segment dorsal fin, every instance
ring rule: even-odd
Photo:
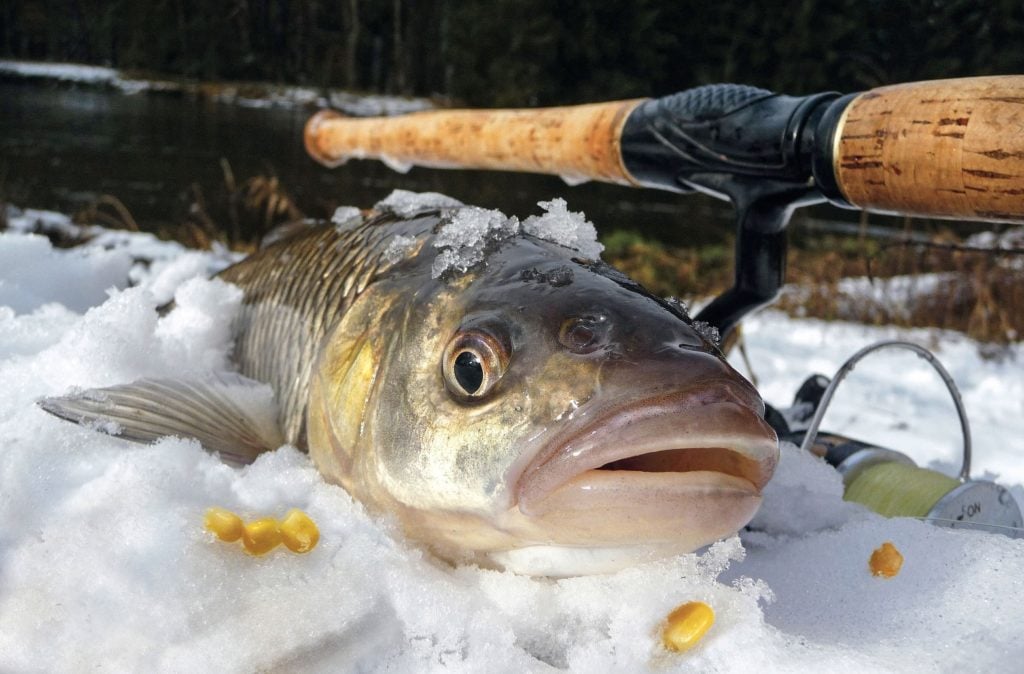
[[[45,398],[37,402],[42,409],[61,418],[128,440],[147,443],[170,435],[197,439],[207,450],[219,452],[225,461],[235,464],[250,464],[260,453],[279,447],[285,441],[277,422],[278,411],[271,388],[267,385],[234,373],[223,372],[192,379],[143,379],[129,384],[76,392],[69,395]]]

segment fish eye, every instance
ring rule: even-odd
[[[459,400],[468,401],[479,400],[489,393],[504,373],[508,360],[508,351],[497,338],[481,330],[469,330],[456,334],[448,344],[442,360],[442,373],[446,386],[451,394]]]

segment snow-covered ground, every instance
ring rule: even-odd
[[[25,233],[40,219],[52,227],[71,227],[63,215],[28,212],[11,218],[12,230],[0,237],[0,671],[324,671],[461,672],[814,671],[1015,671],[1024,656],[1024,541],[980,532],[945,530],[910,519],[887,520],[844,502],[835,470],[788,445],[753,530],[702,552],[606,575],[552,581],[466,567],[449,568],[401,539],[390,522],[371,517],[340,488],[326,484],[303,454],[285,446],[244,469],[231,469],[190,441],[170,438],[150,446],[135,445],[59,421],[35,407],[35,399],[69,390],[221,368],[227,363],[230,320],[240,301],[239,290],[205,276],[233,260],[228,252],[196,253],[142,234],[102,232],[89,245],[55,250],[44,237]],[[865,360],[841,390],[824,426],[904,450],[921,463],[956,469],[960,432],[938,376],[911,354]],[[933,347],[961,386],[975,432],[975,474],[990,473],[1024,497],[1024,348],[1017,344],[998,360],[984,360],[970,340],[931,330],[899,333]],[[745,322],[746,345],[766,399],[784,406],[807,374],[832,372],[859,347],[897,334],[890,330],[790,318],[768,312]],[[255,559],[203,531],[203,512],[214,504],[253,516],[281,515],[294,506],[308,511],[321,527],[321,544],[306,556],[277,552]],[[696,650],[670,655],[659,646],[658,625],[674,606],[693,599],[708,602],[717,621]],[[891,580],[871,576],[867,558],[883,541],[892,541],[906,558],[903,570]],[[162,318],[153,310],[173,295],[178,308]]]
[[[381,95],[357,94],[343,90],[255,83],[226,82],[222,83],[198,83],[194,81],[145,79],[112,68],[77,64],[8,60],[0,59],[0,76],[37,80],[48,80],[85,85],[109,87],[127,94],[150,92],[181,92],[248,107],[297,107],[301,106],[332,107],[353,116],[395,115],[432,108],[434,104],[429,99]]]

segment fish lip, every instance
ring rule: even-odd
[[[513,481],[514,506],[528,516],[534,506],[575,478],[613,462],[666,450],[719,449],[733,453],[743,467],[743,475],[714,468],[707,470],[737,478],[733,484],[748,484],[751,495],[758,496],[774,471],[779,454],[776,434],[763,419],[764,404],[752,387],[739,385],[730,379],[715,379],[684,389],[650,395],[620,404],[610,404],[583,415],[552,435]],[[702,428],[711,414],[724,415],[739,423],[711,432]],[[628,437],[626,441],[616,441],[617,430]],[[629,435],[640,440],[638,444],[628,442]],[[676,424],[668,421],[676,415],[681,415]],[[687,472],[675,473],[682,481]],[[688,472],[707,472],[699,468]],[[692,416],[697,409],[701,415]]]

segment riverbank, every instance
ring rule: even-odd
[[[38,82],[48,82],[114,91],[126,94],[151,94],[196,97],[213,101],[249,107],[310,108],[331,107],[353,116],[395,115],[433,108],[435,104],[431,99],[358,93],[337,89],[280,85],[267,82],[208,82],[163,76],[159,74],[118,70],[111,68],[70,63],[52,63],[0,59],[0,81],[7,80]]]

